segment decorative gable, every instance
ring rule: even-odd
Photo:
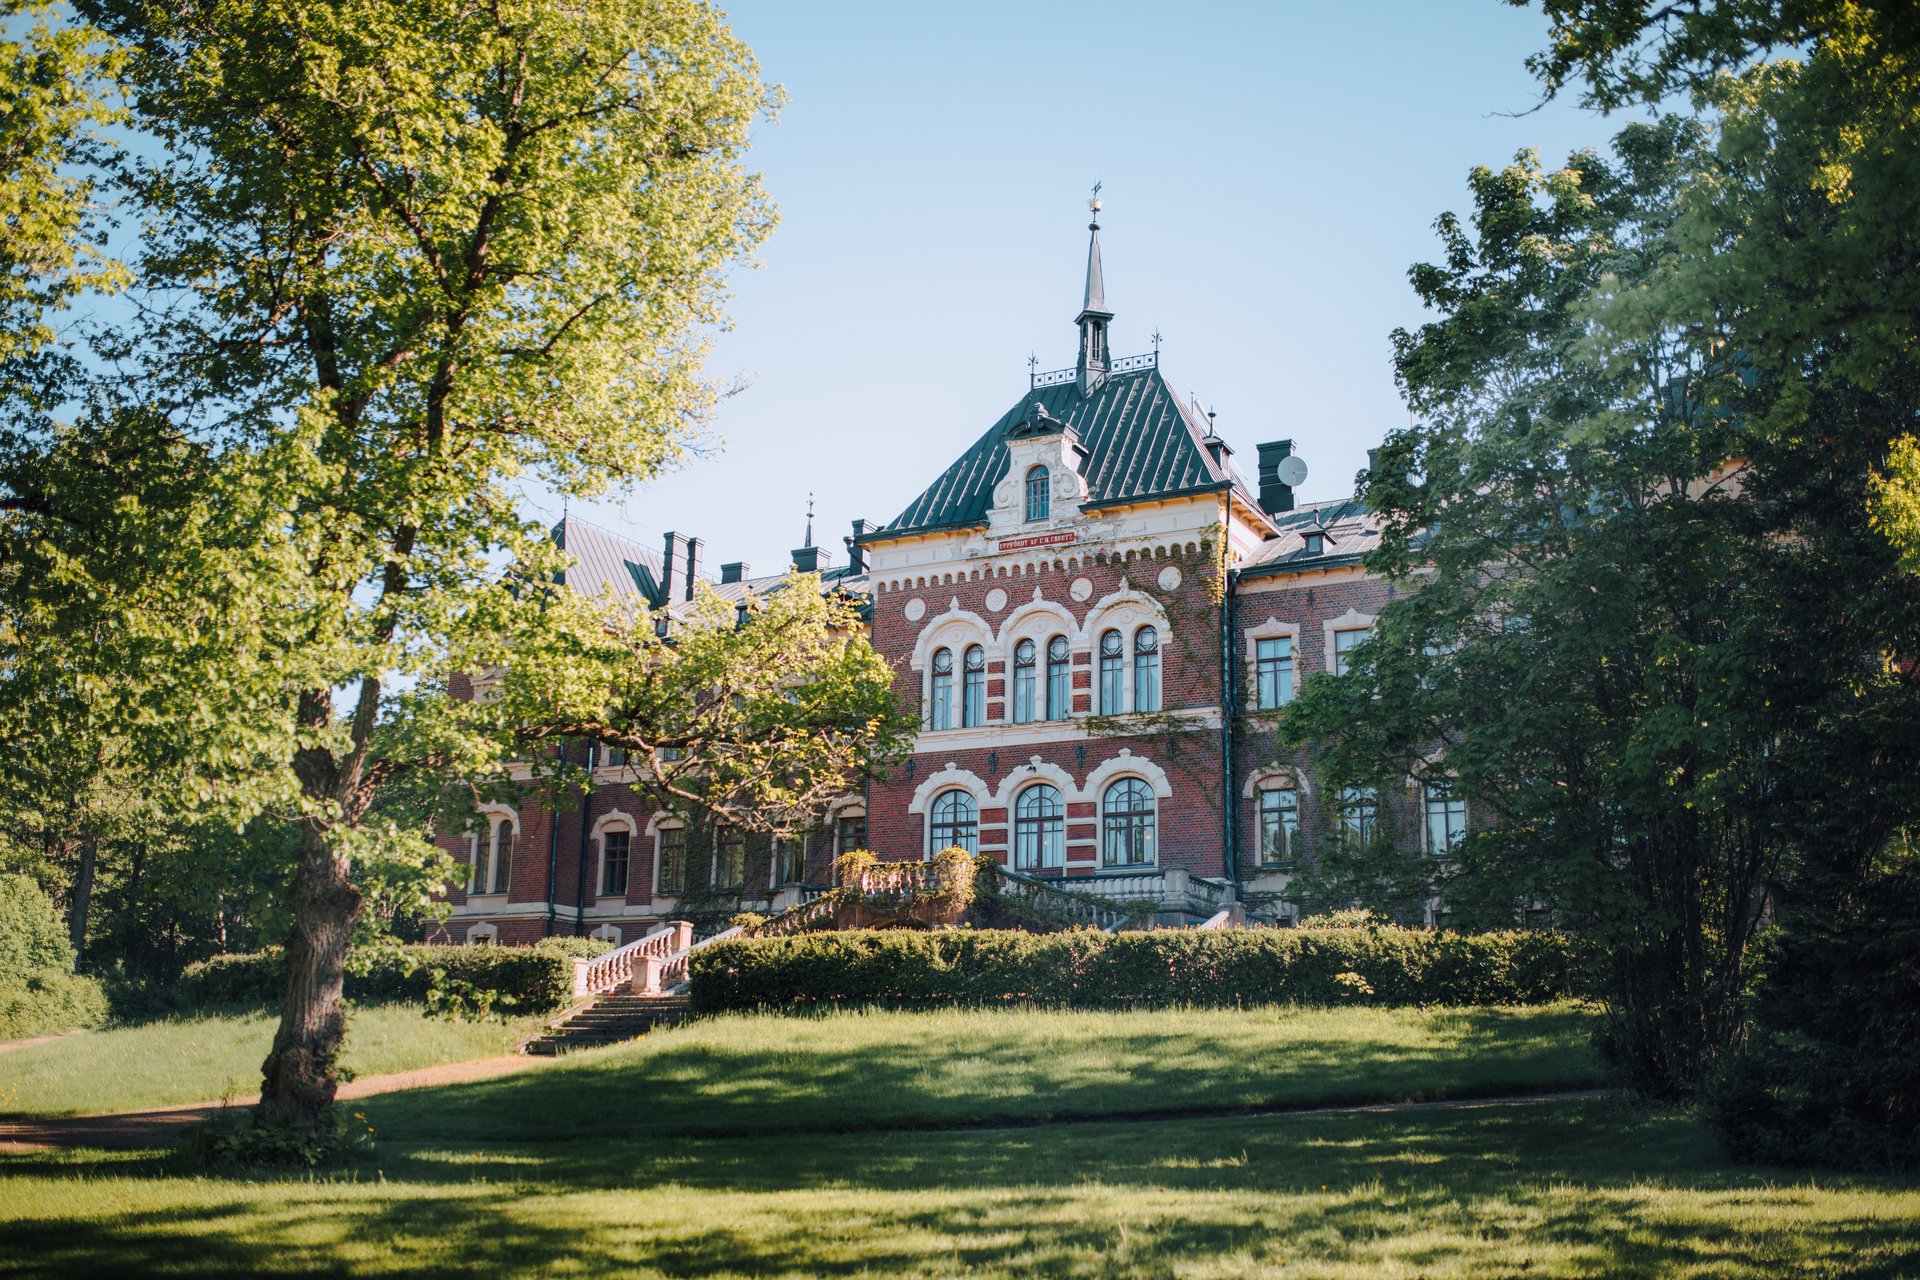
[[[1047,415],[1045,407],[1036,401],[1030,408],[1027,417],[1010,431],[1004,443],[1008,465],[992,491],[992,501],[987,513],[988,535],[997,539],[1029,534],[1042,534],[1078,525],[1083,519],[1078,507],[1088,499],[1089,486],[1081,470],[1088,456],[1071,427]],[[1027,520],[1027,478],[1036,465],[1047,468],[1050,496],[1048,516],[1043,520]]]

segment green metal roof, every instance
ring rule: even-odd
[[[870,542],[907,534],[983,524],[992,502],[992,489],[1011,465],[1005,441],[1028,417],[1037,402],[1049,416],[1065,423],[1087,456],[1081,471],[1089,485],[1088,507],[1234,487],[1253,505],[1257,505],[1229,463],[1216,463],[1203,443],[1205,424],[1196,420],[1156,366],[1110,375],[1085,397],[1071,381],[1031,389],[893,521],[868,536]]]

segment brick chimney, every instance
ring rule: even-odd
[[[1281,481],[1277,472],[1281,462],[1293,453],[1293,440],[1284,440],[1257,444],[1259,496],[1260,506],[1270,515],[1292,510],[1295,505],[1292,487]]]

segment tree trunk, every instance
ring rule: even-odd
[[[280,1022],[271,1053],[263,1065],[264,1084],[256,1117],[265,1126],[311,1132],[321,1128],[338,1086],[337,1060],[345,1033],[344,970],[352,929],[364,906],[361,894],[349,881],[347,860],[330,849],[327,832],[310,823],[302,828],[300,858],[292,890],[294,922],[287,948],[287,989]]]
[[[89,833],[81,837],[78,864],[72,888],[69,920],[70,940],[76,956],[76,963],[84,953],[91,892],[95,877],[97,858],[97,835]]]

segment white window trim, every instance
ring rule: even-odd
[[[1148,761],[1122,759],[1107,762],[1088,777],[1087,793],[1094,807],[1095,846],[1094,851],[1095,866],[1103,870],[1130,871],[1139,868],[1158,868],[1159,860],[1161,830],[1159,820],[1162,801],[1170,797],[1171,791],[1162,772],[1156,779],[1140,767]],[[1105,861],[1106,812],[1105,806],[1106,794],[1118,782],[1129,779],[1145,782],[1153,798],[1153,860],[1149,862],[1124,864],[1109,868]],[[1131,767],[1108,768],[1123,764]],[[1168,786],[1163,794],[1161,786]]]
[[[616,810],[603,815],[594,822],[591,833],[597,851],[595,885],[595,898],[618,897],[630,897],[633,888],[632,861],[640,843],[641,826],[636,819],[623,811]],[[605,834],[614,829],[625,830],[629,836],[629,860],[627,889],[624,895],[611,895],[604,892],[606,861]]]
[[[592,939],[607,941],[618,947],[623,941],[623,931],[617,926],[611,923],[603,923],[592,931],[589,935]]]
[[[1363,614],[1349,607],[1346,613],[1336,618],[1324,622],[1323,656],[1326,673],[1332,674],[1336,672],[1336,644],[1335,637],[1338,632],[1363,631],[1370,633],[1376,620],[1375,615]],[[1298,692],[1299,661],[1296,655],[1296,697]]]
[[[1298,697],[1302,673],[1302,650],[1299,624],[1292,622],[1284,622],[1270,616],[1264,622],[1243,629],[1243,647],[1248,708],[1254,710],[1273,710],[1278,708],[1260,708],[1258,704],[1258,641],[1285,638],[1292,642],[1293,697]]]
[[[1160,677],[1159,711],[1146,715],[1166,712],[1166,653],[1173,634],[1169,620],[1158,599],[1125,585],[1097,602],[1088,613],[1084,634],[1091,672],[1090,697],[1091,714],[1107,717],[1136,715],[1137,697],[1135,685],[1135,642],[1141,628],[1150,625],[1156,629]],[[1099,641],[1108,630],[1118,630],[1121,640],[1121,710],[1107,711],[1100,703]]]
[[[469,927],[466,932],[466,941],[468,945],[490,944],[498,945],[498,926],[491,922],[483,922]]]
[[[518,810],[499,804],[487,804],[479,807],[478,813],[487,819],[485,834],[486,876],[476,881],[475,874],[479,864],[479,847],[477,842],[483,838],[478,832],[469,835],[470,850],[467,898],[494,897],[510,900],[511,885],[497,892],[487,888],[493,883],[497,853],[497,829],[504,820],[512,829],[510,844],[517,846],[520,835]]]
[[[932,802],[940,796],[950,791],[960,791],[969,795],[975,805],[976,851],[984,851],[983,829],[985,805],[980,791],[959,783],[947,783],[928,795],[922,826],[922,860],[930,860],[939,849],[934,846],[932,832],[931,809]]]

